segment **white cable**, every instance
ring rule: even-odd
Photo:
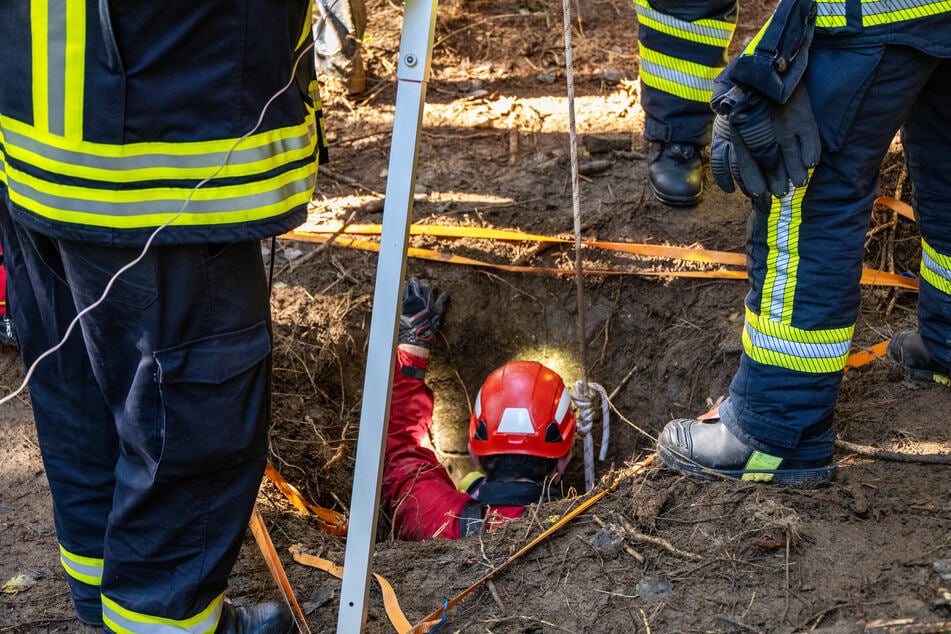
[[[151,233],[138,256],[118,270],[108,282],[99,298],[79,312],[70,323],[60,341],[37,357],[30,366],[22,382],[15,391],[0,399],[0,405],[5,404],[20,394],[26,387],[40,361],[56,352],[63,346],[81,318],[103,303],[120,275],[134,266],[144,258],[158,233],[178,219],[185,211],[196,191],[212,180],[229,164],[232,154],[239,144],[257,131],[273,101],[290,88],[296,80],[297,69],[303,56],[313,49],[314,45],[313,41],[303,49],[295,60],[288,82],[268,99],[264,105],[254,126],[247,132],[235,141],[224,157],[223,161],[212,174],[200,181],[190,190],[179,211]]]

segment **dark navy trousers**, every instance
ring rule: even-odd
[[[62,347],[39,361],[29,385],[41,450],[53,497],[55,523],[63,561],[79,617],[89,623],[102,623],[104,601],[116,609],[152,618],[187,619],[207,609],[215,622],[226,583],[242,542],[266,461],[270,400],[270,319],[268,294],[259,241],[233,244],[153,246],[144,259],[117,279],[102,303],[83,316]],[[10,215],[6,190],[0,187],[0,227],[12,298],[13,316],[27,367],[58,342],[77,313],[97,301],[111,276],[141,250],[53,239],[15,224]]]
[[[888,45],[848,48],[846,38],[815,38],[805,79],[823,143],[823,155],[808,184],[781,198],[754,200],[747,245],[751,290],[747,297],[743,355],[720,415],[725,424],[747,444],[772,455],[820,460],[833,454],[833,413],[860,303],[860,280],[865,243],[882,160],[899,128],[914,189],[914,200],[924,256],[920,273],[919,328],[931,352],[946,365],[951,365],[951,176],[946,159],[951,153],[951,63],[907,47]]]

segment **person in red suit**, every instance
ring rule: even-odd
[[[463,490],[457,489],[444,466],[440,464],[433,451],[421,445],[432,421],[433,393],[424,380],[432,340],[439,330],[449,296],[437,294],[429,283],[412,278],[405,284],[381,491],[385,511],[389,514],[395,534],[401,539],[422,540],[434,537],[456,539],[473,535],[523,514],[527,505],[561,497],[552,485],[558,481],[570,462],[576,426],[571,399],[562,377],[548,367],[533,361],[512,361],[491,372],[478,392],[469,425],[469,452],[478,471],[463,480]]]

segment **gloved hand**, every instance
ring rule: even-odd
[[[746,196],[753,198],[765,195],[782,196],[789,192],[790,184],[803,187],[809,179],[808,170],[818,164],[821,154],[821,142],[805,86],[801,83],[792,93],[785,104],[778,104],[753,91],[735,85],[716,105],[719,113],[715,120],[710,158],[711,167],[717,186],[729,193],[735,191],[734,180]]]
[[[430,348],[433,339],[440,329],[444,312],[449,302],[449,295],[445,293],[437,294],[429,283],[415,278],[411,278],[405,282],[399,326],[398,342],[402,344],[410,344]]]

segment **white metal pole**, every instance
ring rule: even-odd
[[[398,322],[405,270],[409,228],[413,205],[420,132],[434,36],[437,0],[406,0],[397,68],[397,92],[384,207],[382,232],[374,294],[352,494],[337,629],[338,634],[360,633],[366,619],[372,557],[374,548],[382,469],[389,412]]]

